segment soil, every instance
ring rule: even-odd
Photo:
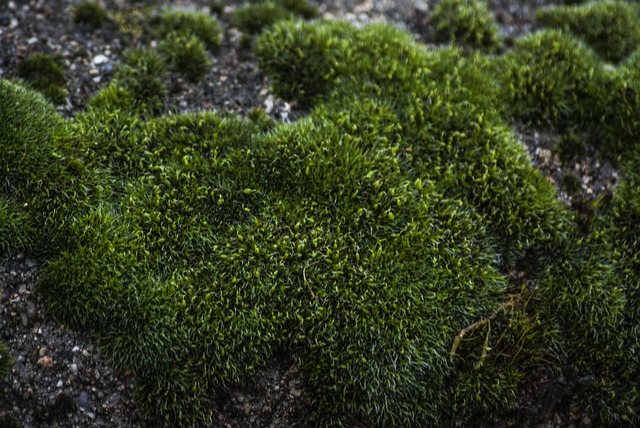
[[[22,254],[0,263],[0,340],[6,343],[14,361],[11,375],[0,383],[0,427],[11,426],[12,419],[25,427],[143,427],[135,408],[134,381],[131,373],[114,371],[101,355],[97,343],[86,333],[70,330],[50,317],[37,295],[38,262]],[[155,41],[120,30],[116,22],[108,21],[96,31],[72,21],[72,0],[0,0],[0,78],[14,78],[18,62],[35,53],[61,54],[66,65],[68,98],[56,108],[65,116],[71,118],[82,109],[88,98],[109,82],[123,49],[138,44],[153,45]],[[271,93],[268,80],[258,67],[254,55],[241,43],[241,33],[230,25],[229,14],[239,3],[228,0],[219,16],[224,28],[222,45],[213,56],[213,64],[200,84],[191,84],[177,75],[171,76],[169,104],[171,113],[213,109],[245,116],[252,108],[261,108],[278,120],[294,120],[305,113],[297,107],[281,100]],[[305,426],[305,392],[300,374],[294,361],[285,356],[278,356],[252,382],[221,393],[216,399],[211,426],[232,427],[282,427]],[[611,193],[616,181],[615,168],[588,150],[580,156],[561,160],[552,150],[560,135],[550,129],[534,130],[521,126],[516,131],[535,163],[549,180],[559,186],[559,198],[571,207],[578,208]],[[414,0],[328,0],[317,3],[324,18],[341,18],[361,24],[377,21],[387,21],[414,33],[417,40],[424,40],[429,31],[428,17],[434,2]],[[557,427],[589,425],[590,421],[575,414],[565,404],[563,379],[541,379],[523,401],[532,403],[512,415],[478,424],[486,426],[522,426],[522,420],[535,420],[534,426]],[[490,0],[489,4],[497,18],[508,43],[533,28],[532,14],[538,7],[551,2],[539,0]],[[124,0],[97,1],[112,13],[129,11],[134,5]],[[208,9],[219,1],[192,0],[171,2],[176,5]],[[577,176],[570,191],[562,187],[568,175]]]

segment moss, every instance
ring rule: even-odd
[[[273,1],[255,0],[248,4],[237,9],[231,14],[231,22],[242,31],[252,36],[259,34],[264,29],[274,24],[279,21],[296,18],[312,19],[318,15],[318,10],[306,0],[302,1],[280,0]]]
[[[211,64],[204,43],[198,38],[194,36],[184,36],[174,33],[167,36],[161,43],[159,48],[167,60],[172,69],[184,75],[192,83],[197,83],[203,78]]]
[[[11,367],[13,363],[11,357],[7,348],[5,344],[0,342],[0,379],[3,379],[9,375]]]
[[[192,37],[198,38],[205,46],[208,50],[212,50],[216,48],[220,45],[222,36],[222,30],[220,25],[216,18],[204,12],[195,10],[172,8],[165,8],[151,22],[154,28],[156,28],[161,37],[166,37],[176,32],[179,37],[189,39]]]
[[[30,234],[32,233],[29,215],[14,201],[0,194],[0,261],[15,253],[30,250]]]
[[[73,7],[73,21],[77,24],[83,24],[95,30],[96,29],[100,28],[107,18],[107,14],[106,10],[96,3],[92,1],[82,1]]]
[[[604,60],[616,63],[621,61],[638,48],[640,41],[640,26],[638,22],[638,9],[630,3],[622,1],[606,1],[602,2],[589,2],[583,5],[571,6],[558,6],[543,8],[537,11],[535,20],[544,26],[564,29],[572,32],[589,44]]]
[[[123,51],[121,63],[117,66],[113,80],[109,85],[89,100],[88,105],[92,110],[125,111],[131,114],[145,117],[159,114],[164,110],[165,100],[167,91],[165,81],[168,77],[167,66],[164,57],[154,50],[147,48],[131,48]]]
[[[546,369],[564,374],[576,388],[575,402],[604,424],[635,421],[638,340],[637,279],[637,169],[632,165],[599,229],[578,230],[572,214],[558,203],[553,187],[538,173],[508,123],[518,117],[532,122],[577,128],[597,113],[582,105],[600,97],[596,82],[631,83],[632,65],[609,72],[601,68],[594,53],[576,38],[556,29],[524,37],[512,52],[496,58],[451,47],[431,51],[398,28],[380,24],[359,28],[346,23],[281,21],[266,29],[255,42],[256,53],[277,94],[308,109],[306,116],[292,123],[277,123],[256,110],[245,119],[213,112],[161,116],[163,100],[149,97],[163,88],[164,62],[147,49],[128,50],[111,83],[71,122],[63,120],[39,94],[0,80],[1,145],[2,203],[9,219],[24,212],[37,232],[50,237],[38,291],[55,317],[77,329],[90,329],[117,369],[133,368],[142,415],[156,426],[195,426],[209,419],[214,395],[251,378],[278,352],[290,353],[300,366],[308,392],[311,424],[322,426],[410,426],[467,424],[478,416],[519,408],[523,389]],[[204,54],[202,36],[181,33],[180,17],[164,35],[197,42]]]
[[[597,79],[600,69],[594,52],[573,36],[559,30],[546,30],[523,37],[519,40],[515,48],[504,56],[502,67],[504,95],[511,108],[514,117],[534,125],[549,125],[559,127],[579,125],[586,119],[582,111],[586,102],[593,102],[593,84]]]
[[[592,102],[588,103],[584,106],[585,114],[588,119],[585,128],[591,133],[593,143],[606,156],[615,161],[619,158],[623,159],[636,156],[638,146],[635,137],[640,130],[640,123],[637,119],[640,108],[640,74],[638,74],[638,63],[640,59],[640,55],[637,51],[615,68],[604,68],[595,77],[591,91]]]
[[[59,56],[54,57],[46,54],[36,54],[27,58],[18,64],[16,72],[18,76],[25,80],[33,88],[43,93],[48,99],[57,104],[63,103],[67,95],[67,91],[64,88],[66,81],[63,58]]]
[[[484,0],[441,0],[434,9],[429,21],[433,29],[433,39],[440,43],[458,43],[473,48],[488,50],[494,50],[501,45],[498,26],[493,15]]]

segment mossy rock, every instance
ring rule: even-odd
[[[633,2],[619,1],[592,1],[581,5],[569,6],[556,6],[543,8],[537,11],[535,20],[543,26],[564,29],[575,34],[583,40],[606,61],[617,63],[629,56],[633,51],[637,50],[640,44],[640,36],[639,11],[637,6]]]

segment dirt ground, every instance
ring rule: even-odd
[[[15,363],[8,379],[0,383],[0,428],[8,425],[11,415],[25,427],[114,427],[131,428],[145,426],[137,416],[134,397],[134,380],[130,372],[115,372],[101,356],[97,344],[86,333],[70,330],[49,317],[46,309],[36,296],[38,264],[27,255],[20,255],[0,264],[0,339],[7,344]],[[67,100],[58,109],[65,117],[72,117],[82,109],[88,98],[109,82],[122,50],[141,42],[108,21],[95,32],[73,23],[71,8],[74,0],[0,0],[0,78],[14,77],[18,62],[34,53],[62,54],[67,70]],[[216,109],[243,115],[258,106],[279,120],[293,120],[304,112],[271,95],[267,79],[257,66],[254,55],[241,45],[241,33],[230,25],[229,14],[240,1],[224,1],[226,6],[219,16],[224,28],[223,43],[213,57],[213,64],[200,84],[191,84],[177,75],[171,77],[169,106],[176,112]],[[305,426],[305,393],[296,363],[286,356],[278,356],[249,384],[228,391],[217,398],[211,426],[232,427],[282,427]],[[552,182],[558,183],[565,174],[572,171],[580,177],[583,192],[577,197],[559,189],[559,197],[570,206],[611,191],[616,179],[615,170],[588,152],[583,159],[565,165],[549,150],[557,138],[552,130],[533,130],[522,127],[518,132],[536,164]],[[428,16],[434,5],[433,1],[405,0],[330,0],[316,2],[324,18],[342,18],[362,24],[384,20],[413,32],[420,41],[429,30]],[[523,400],[532,404],[499,420],[479,421],[478,426],[522,426],[522,420],[534,420],[533,426],[550,427],[589,426],[591,422],[572,413],[570,406],[565,406],[562,379],[542,379]],[[532,29],[532,14],[540,5],[551,3],[538,0],[490,0],[490,5],[498,20],[504,35],[512,39]],[[102,4],[112,13],[128,10],[131,2],[123,0],[102,0]],[[208,9],[213,1],[191,0],[171,3]]]

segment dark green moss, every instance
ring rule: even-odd
[[[197,83],[203,78],[211,64],[204,43],[198,38],[194,36],[185,36],[174,33],[167,36],[158,47],[167,59],[167,62],[173,70],[182,74],[192,83]]]
[[[0,379],[4,380],[3,379],[9,375],[11,367],[13,363],[11,357],[7,348],[4,343],[0,342]]]
[[[583,106],[585,111],[584,115],[589,119],[585,127],[592,135],[593,144],[599,148],[604,155],[615,161],[619,158],[634,157],[638,150],[638,144],[635,137],[640,130],[640,123],[638,113],[640,109],[640,77],[638,65],[640,61],[640,55],[637,51],[615,68],[603,68],[601,73],[596,74],[591,91],[591,97],[593,101]]]
[[[586,145],[586,136],[580,137],[572,133],[567,133],[562,135],[554,145],[553,152],[558,154],[559,158],[563,164],[568,164],[586,155],[587,146]]]
[[[100,28],[107,18],[107,14],[106,10],[96,3],[92,1],[82,1],[73,7],[73,21],[77,24],[83,24],[93,29],[97,29]]]
[[[172,8],[165,8],[152,20],[152,24],[163,38],[176,32],[180,37],[187,38],[196,37],[203,43],[208,50],[212,50],[220,45],[222,36],[222,30],[220,25],[216,18],[204,12],[195,10]]]
[[[10,199],[3,195],[0,195],[0,260],[3,260],[14,253],[29,250],[31,245],[30,234],[32,233],[29,216],[14,200]]]
[[[488,50],[494,50],[501,45],[498,26],[493,15],[484,0],[441,0],[434,9],[429,21],[433,29],[433,40],[440,43],[456,43],[473,48]]]
[[[53,57],[46,54],[36,54],[27,58],[18,64],[17,69],[17,75],[26,81],[33,88],[43,93],[48,99],[57,104],[63,103],[67,95],[67,91],[64,88],[66,81],[63,58],[60,56]]]
[[[593,1],[583,5],[571,6],[558,6],[543,8],[537,11],[536,20],[544,26],[564,29],[572,32],[589,44],[604,60],[616,63],[622,60],[638,49],[640,42],[640,28],[638,10],[636,6],[628,2],[622,1]]]
[[[603,425],[637,422],[638,336],[638,191],[636,167],[630,165],[609,211],[583,231],[574,225],[574,215],[560,205],[550,184],[536,169],[508,123],[514,119],[577,128],[598,114],[584,103],[599,99],[616,106],[615,96],[600,98],[599,81],[632,85],[633,62],[613,71],[601,68],[594,53],[575,38],[555,29],[527,36],[505,57],[489,57],[452,47],[431,51],[400,29],[380,24],[360,28],[344,23],[282,21],[264,30],[256,42],[256,54],[277,95],[307,108],[308,115],[292,123],[277,123],[256,110],[246,120],[214,112],[161,116],[163,100],[151,97],[163,88],[164,61],[155,53],[138,49],[127,52],[110,85],[94,97],[72,123],[61,119],[39,94],[0,80],[0,118],[10,125],[0,129],[2,187],[0,215],[28,215],[36,232],[52,229],[38,291],[54,316],[74,328],[91,330],[117,369],[131,368],[137,375],[136,391],[143,416],[157,426],[195,426],[210,418],[214,394],[248,380],[278,352],[288,353],[299,363],[309,395],[310,424],[320,426],[416,426],[472,423],[475,417],[519,408],[523,389],[547,370],[562,373],[574,386],[576,403]],[[197,42],[205,55],[202,36],[182,33],[181,17],[163,36]]]
[[[10,414],[4,414],[0,415],[0,427],[7,428],[22,428],[22,424],[12,415]]]
[[[143,117],[157,115],[164,110],[165,100],[167,91],[165,81],[168,77],[168,73],[165,58],[156,51],[148,48],[132,48],[124,51],[121,62],[117,67],[112,83],[89,100],[88,106],[94,111],[109,111],[115,114],[119,111],[123,111],[129,114]]]

